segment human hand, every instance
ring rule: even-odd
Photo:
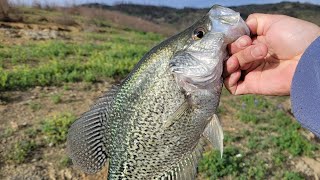
[[[243,36],[233,43],[228,46],[229,51],[232,56],[225,62],[224,71],[224,83],[226,87],[231,93],[236,95],[243,94],[283,95],[289,95],[290,93],[291,83],[295,69],[302,55],[306,49],[320,34],[320,27],[312,23],[287,16],[281,15],[257,14],[251,14],[246,21],[253,36],[252,39],[248,36]]]

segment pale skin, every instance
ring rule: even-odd
[[[312,23],[292,17],[281,15],[260,14],[256,13],[251,15],[247,18],[246,22],[251,32],[251,37],[247,36],[243,36],[228,46],[231,57],[225,62],[224,71],[224,83],[229,92],[235,95],[248,94],[277,95],[290,95],[291,82],[297,65],[302,55],[306,49],[316,38],[320,36],[320,27]]]

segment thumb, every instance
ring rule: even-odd
[[[252,34],[257,35],[266,35],[266,33],[272,24],[280,20],[283,16],[281,15],[276,15],[257,13],[252,13],[254,14],[250,14],[247,19],[246,22]]]

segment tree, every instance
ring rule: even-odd
[[[9,0],[0,0],[0,20],[6,21],[10,20],[9,15],[10,9],[10,5],[8,1]]]

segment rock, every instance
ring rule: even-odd
[[[20,30],[19,34],[24,37],[28,39],[37,40],[58,39],[56,38],[63,37],[59,32],[55,30],[45,29],[41,30],[35,29],[27,30],[24,29]]]
[[[30,97],[30,99],[34,99],[32,100],[37,99],[37,96],[34,95]]]
[[[309,131],[306,135],[307,139],[310,140],[314,140],[316,137],[314,133],[310,132]]]
[[[19,128],[18,123],[14,121],[10,121],[11,128],[14,130],[17,130]]]
[[[67,179],[72,179],[73,177],[71,171],[68,169],[66,169],[64,173],[64,177]]]
[[[50,166],[49,165],[48,171],[48,175],[50,180],[56,180],[56,174],[54,169]]]
[[[320,162],[314,159],[307,157],[303,157],[302,159],[314,172],[319,178],[320,175]]]
[[[308,165],[309,164],[307,164],[302,160],[301,160],[297,162],[295,166],[297,170],[298,171],[303,173],[310,177],[313,176],[314,176],[314,172],[313,171]]]
[[[23,122],[19,127],[23,128],[24,127],[28,126],[28,123],[27,122]]]

